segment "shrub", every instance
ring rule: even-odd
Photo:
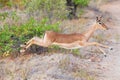
[[[66,11],[66,4],[65,6],[66,1],[64,0],[58,0],[60,1],[56,0],[33,0],[29,1],[26,5],[26,9],[29,14],[33,16],[33,15],[37,14],[36,15],[40,14],[38,15],[43,17],[44,16],[50,19],[52,18],[56,18],[54,19],[58,18],[57,19],[65,17]]]
[[[19,51],[20,47],[20,44],[25,42],[26,41],[27,41],[34,36],[42,37],[43,33],[47,30],[59,31],[58,30],[59,23],[51,24],[46,23],[48,22],[48,19],[44,19],[39,22],[37,21],[33,18],[32,17],[29,21],[24,24],[20,25],[21,26],[16,26],[14,25],[10,27],[7,25],[5,25],[3,29],[2,27],[0,30],[0,54],[2,54],[6,52],[10,52]]]
[[[73,0],[75,4],[80,5],[82,7],[87,6],[90,0]]]

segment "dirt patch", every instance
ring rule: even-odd
[[[84,80],[89,80],[86,78],[94,78],[94,75],[89,72],[89,70],[86,71],[85,69],[88,67],[89,63],[90,62],[83,59],[83,60],[78,57],[76,57],[71,54],[55,54],[51,55],[48,55],[44,56],[38,55],[33,55],[27,56],[16,58],[13,60],[7,59],[3,59],[5,60],[0,61],[0,79],[3,80],[11,80],[9,79],[17,80],[79,80],[83,79]]]

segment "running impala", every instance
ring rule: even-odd
[[[90,46],[95,45],[93,46],[98,46],[98,48],[106,57],[106,53],[99,47],[110,48],[109,46],[104,45],[97,42],[88,42],[88,41],[92,36],[94,32],[95,31],[99,29],[102,30],[107,30],[108,28],[101,20],[102,17],[96,17],[96,21],[87,31],[83,33],[79,33],[65,34],[61,34],[56,32],[50,31],[46,31],[43,39],[42,39],[38,37],[34,37],[27,42],[26,45],[22,45],[21,47],[24,47],[24,50],[21,50],[21,52],[24,52],[26,48],[27,50],[31,45],[35,44],[40,46],[47,47],[51,45],[58,45],[60,47],[67,49],[75,49],[83,47]]]

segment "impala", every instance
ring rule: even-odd
[[[83,47],[90,46],[95,45],[93,46],[98,46],[98,49],[103,52],[106,57],[106,53],[99,47],[109,48],[110,47],[96,42],[88,42],[89,38],[90,39],[94,32],[95,31],[98,29],[105,30],[109,29],[108,28],[101,20],[102,17],[96,17],[96,21],[94,25],[89,29],[85,32],[84,33],[80,33],[66,34],[61,34],[56,32],[50,31],[46,31],[43,39],[42,39],[38,37],[34,37],[27,42],[26,45],[21,46],[25,48],[23,49],[27,49],[33,44],[45,47],[47,47],[51,45],[58,45],[60,47],[67,49],[75,49]],[[22,52],[26,51],[24,50],[20,51]]]

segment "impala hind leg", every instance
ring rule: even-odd
[[[49,47],[47,46],[51,45],[51,42],[48,42],[38,37],[33,37],[33,38],[29,40],[23,48],[25,49],[20,51],[22,52],[26,52],[24,51],[30,47],[30,46],[34,44],[40,46],[45,47]]]
[[[34,36],[32,39],[31,39],[27,42],[19,46],[22,48],[24,48],[32,42],[35,38]]]
[[[29,41],[25,43],[27,45],[32,42],[35,38],[34,36],[33,38],[29,40]]]
[[[42,39],[38,37],[35,37],[33,38],[27,42],[25,49],[26,47],[26,49],[30,47],[30,46],[34,44],[39,46],[46,47],[47,47],[52,44],[51,43],[49,40],[49,42],[44,40],[45,39]]]

